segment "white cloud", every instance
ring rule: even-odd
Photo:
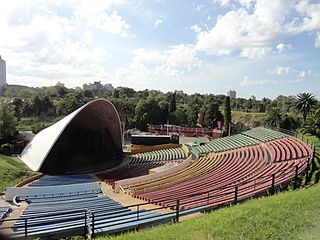
[[[281,84],[288,84],[297,83],[303,81],[303,79],[285,80],[250,80],[246,75],[243,80],[240,84],[242,86],[246,86],[263,85],[270,84],[274,85]]]
[[[87,19],[87,24],[90,26],[97,27],[95,28],[100,29],[109,33],[115,34],[119,34],[124,37],[128,37],[128,30],[131,26],[128,24],[126,22],[122,17],[118,15],[118,12],[114,10],[111,14],[107,14],[106,12],[101,12],[96,15],[91,17]]]
[[[201,28],[196,24],[192,26],[191,25],[190,29],[197,33],[201,32]]]
[[[14,4],[4,4],[7,6],[0,9],[0,29],[7,34],[1,35],[0,42],[0,52],[7,61],[8,75],[8,83],[43,86],[42,85],[54,84],[58,81],[63,81],[68,86],[73,87],[86,82],[98,79],[104,79],[109,75],[101,64],[110,60],[111,56],[103,48],[91,46],[93,37],[91,31],[87,29],[80,31],[76,28],[77,23],[73,17],[68,18],[59,16],[55,9],[61,3],[58,1],[50,2],[14,1]]]
[[[320,29],[320,3],[310,3],[306,0],[296,1],[289,0],[277,1],[264,0],[248,1],[239,1],[241,7],[237,8],[233,5],[232,9],[223,15],[219,15],[215,24],[210,30],[204,30],[198,33],[198,37],[196,46],[198,50],[211,55],[228,55],[237,50],[259,48],[272,48],[274,43],[282,39],[305,31],[308,32],[315,30]],[[278,45],[278,51],[280,52],[289,47],[284,45]],[[227,4],[227,1],[219,1],[220,4]],[[243,55],[247,54],[243,51]]]
[[[290,44],[279,43],[276,47],[277,50],[278,48],[278,53],[281,54],[284,50],[288,49],[292,49],[292,45]]]
[[[267,72],[272,74],[281,75],[285,75],[289,73],[290,73],[290,67],[288,66],[277,66],[275,69],[271,70],[268,69]]]
[[[165,80],[169,81],[181,82],[181,79],[185,72],[190,72],[201,67],[201,62],[196,55],[197,51],[193,45],[180,44],[180,45],[173,46],[169,49],[164,51],[140,49],[137,49],[132,52],[133,56],[132,61],[127,68],[122,68],[118,69],[113,80],[115,82],[129,81],[131,83],[145,84],[146,88],[152,79],[158,79],[160,83]]]
[[[314,44],[316,48],[319,48],[320,46],[320,32],[318,32],[316,37],[315,40],[315,44]]]
[[[271,48],[267,47],[254,47],[250,48],[246,48],[242,49],[241,53],[240,54],[241,57],[246,57],[250,59],[261,58],[271,53]]]
[[[164,21],[160,20],[162,19],[157,19],[154,24],[155,28]]]
[[[304,71],[300,71],[299,73],[299,77],[302,78],[304,78],[306,76],[306,72]]]
[[[213,2],[218,4],[222,6],[228,6],[229,4],[229,0],[214,0]]]

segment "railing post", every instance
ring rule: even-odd
[[[137,207],[137,220],[139,220],[139,204]]]
[[[90,238],[94,238],[95,226],[95,215],[96,214],[92,213],[92,237]]]
[[[27,217],[24,222],[25,238],[26,240],[27,238],[28,234],[28,230],[27,227],[28,229],[27,222]]]
[[[307,185],[309,177],[309,172],[310,164],[310,160],[311,159],[307,158],[307,163],[306,174],[305,185]]]
[[[208,205],[209,203],[210,194],[209,196],[210,192],[208,191],[207,202]]]
[[[275,174],[272,174],[272,180],[271,191],[271,195],[275,195],[274,194],[275,188],[274,190],[275,184]]]
[[[180,208],[180,200],[181,199],[177,198],[176,205],[176,222],[179,222],[179,218],[180,212],[179,214]]]
[[[299,167],[297,165],[295,168],[295,178],[294,189],[296,189],[298,185],[298,171]]]
[[[238,200],[238,187],[239,186],[235,185],[235,191],[234,200],[234,204],[237,204]]]
[[[87,210],[84,210],[85,215],[84,218],[85,218],[84,225],[84,238],[87,239]]]

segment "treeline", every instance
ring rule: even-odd
[[[232,121],[230,111],[235,110],[249,112],[266,112],[266,118],[260,123],[286,128],[290,130],[308,126],[318,126],[319,122],[319,103],[312,94],[301,94],[297,96],[279,96],[273,100],[266,98],[259,100],[239,98],[235,99],[230,99],[224,95],[202,94],[197,93],[188,95],[181,91],[169,92],[165,93],[155,90],[148,90],[136,91],[132,88],[120,87],[112,92],[107,90],[99,91],[79,90],[69,89],[60,85],[41,88],[41,92],[24,89],[18,91],[8,90],[3,87],[0,92],[3,96],[2,107],[9,104],[8,110],[15,119],[11,119],[12,125],[17,126],[19,120],[24,117],[32,117],[51,116],[55,117],[67,115],[86,103],[97,98],[104,98],[112,102],[118,110],[121,119],[125,124],[127,129],[136,127],[142,130],[146,130],[147,124],[163,124],[168,123],[182,126],[197,127],[195,126],[213,128],[217,127],[217,122],[221,121],[225,127],[227,133]],[[37,132],[48,125],[43,124],[34,127],[34,132]],[[1,138],[6,138],[9,134],[2,134],[0,126],[0,134]]]

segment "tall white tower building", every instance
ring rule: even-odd
[[[6,85],[6,63],[2,58],[1,60],[1,55],[0,58],[0,86]]]

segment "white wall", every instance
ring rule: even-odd
[[[7,84],[6,83],[6,63],[5,61],[1,59],[1,56],[0,59],[0,86],[3,85]]]

